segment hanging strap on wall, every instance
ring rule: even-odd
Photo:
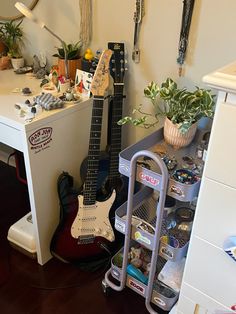
[[[182,68],[185,60],[186,52],[188,44],[188,40],[191,22],[194,6],[195,0],[184,0],[183,3],[182,21],[180,35],[178,53],[177,63],[179,64],[179,76],[183,75],[182,74]]]
[[[80,12],[80,20],[81,18],[80,25],[80,40],[82,41],[83,47],[83,48],[87,48],[91,40],[92,34],[92,1],[90,0],[79,0]]]
[[[144,0],[136,0],[136,9],[134,13],[134,21],[135,25],[134,34],[134,42],[132,54],[132,59],[135,63],[139,63],[140,61],[140,50],[138,46],[138,40],[140,28],[143,16],[144,16]]]

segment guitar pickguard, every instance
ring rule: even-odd
[[[96,201],[94,205],[83,205],[84,198],[82,194],[78,196],[79,206],[77,215],[71,227],[71,233],[72,237],[78,239],[78,244],[83,244],[86,242],[92,242],[97,237],[102,237],[106,239],[111,242],[115,241],[115,236],[111,225],[109,219],[109,212],[116,197],[116,193],[114,189],[109,199],[105,200],[104,202],[100,202]]]

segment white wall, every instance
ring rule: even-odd
[[[134,64],[131,58],[134,28],[133,15],[135,7],[135,0],[93,0],[93,40],[91,46],[94,50],[99,49],[106,49],[108,41],[120,41],[125,42],[127,50],[128,70],[125,77],[126,91],[127,98],[125,102],[124,113],[128,113],[134,106],[145,102],[143,95],[143,89],[149,81],[154,80],[159,83],[169,76],[178,81],[180,85],[191,87],[198,85],[202,86],[201,79],[203,75],[234,60],[236,56],[236,42],[234,38],[234,32],[236,28],[235,14],[236,10],[236,0],[196,0],[189,42],[189,48],[186,61],[185,74],[184,78],[178,78],[178,68],[176,62],[183,1],[179,0],[145,0],[145,12],[140,35],[141,59],[140,64]],[[67,42],[78,40],[80,20],[79,11],[79,0],[40,0],[33,12]],[[51,63],[51,55],[56,52],[54,47],[59,45],[53,37],[30,21],[25,19],[23,25],[27,39],[26,54],[27,58],[40,51],[46,52]],[[126,126],[124,126],[124,145],[135,142],[153,131]]]

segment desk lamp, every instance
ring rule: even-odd
[[[37,24],[42,28],[46,29],[47,31],[61,42],[63,49],[64,47],[65,59],[65,71],[66,79],[68,79],[68,66],[67,51],[65,42],[58,36],[45,25],[45,23],[37,19],[37,17],[35,17],[30,9],[22,3],[20,2],[16,2],[15,5],[16,8],[25,16]]]

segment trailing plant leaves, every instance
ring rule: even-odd
[[[142,115],[141,118],[133,118],[128,116],[120,120],[118,124],[132,123],[134,125],[148,128],[157,124],[159,115],[168,117],[174,124],[178,124],[180,130],[183,134],[188,131],[192,124],[196,122],[203,117],[213,117],[215,105],[214,95],[212,95],[210,90],[202,89],[198,87],[193,91],[189,91],[185,88],[179,89],[176,83],[171,78],[167,78],[165,82],[162,83],[160,88],[155,82],[151,81],[144,90],[145,97],[151,100],[151,102],[154,107],[154,114],[148,113],[142,110],[142,105],[133,110],[133,114],[138,113]]]

